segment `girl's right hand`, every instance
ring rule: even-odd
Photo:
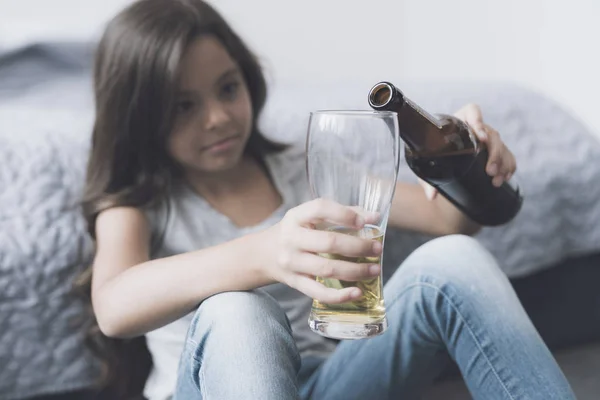
[[[321,222],[360,229],[367,223],[374,222],[366,220],[355,209],[325,199],[315,199],[289,210],[280,222],[265,231],[265,243],[267,259],[265,264],[266,272],[270,279],[276,280],[300,291],[308,296],[321,302],[331,304],[342,303],[358,299],[363,294],[359,288],[351,287],[340,289],[328,288],[315,280],[315,276],[351,281],[373,278],[380,274],[379,264],[358,263],[322,257],[317,254],[323,253],[336,254],[348,257],[376,257],[382,254],[382,244],[375,240],[356,237],[337,232],[317,230],[315,226]]]

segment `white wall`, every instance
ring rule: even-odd
[[[360,78],[368,74],[378,78],[401,75],[409,79],[428,79],[432,78],[513,80],[547,93],[566,105],[600,134],[600,20],[600,0],[416,0],[373,0],[367,1],[329,0],[282,1],[278,0],[215,0],[215,4],[266,60],[276,79],[315,79]],[[390,60],[385,64],[373,65],[373,60],[382,60],[384,56]]]
[[[377,79],[400,75],[410,79],[428,79],[432,78],[513,80],[546,92],[567,106],[600,134],[600,102],[596,99],[600,91],[600,0],[411,0],[301,0],[211,0],[261,57],[271,79],[279,81],[298,80]],[[130,0],[0,0],[0,49],[41,35],[60,38],[71,37],[88,38],[97,34],[103,22]],[[383,60],[378,64],[373,64],[373,60]]]

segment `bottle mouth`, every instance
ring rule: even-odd
[[[371,107],[376,108],[380,108],[386,106],[391,100],[393,91],[391,85],[384,82],[382,82],[375,85],[371,90],[369,94],[368,100]]]

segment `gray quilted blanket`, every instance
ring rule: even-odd
[[[78,203],[85,164],[83,133],[87,127],[68,114],[14,110],[8,114],[3,109],[0,113],[0,392],[0,399],[20,398],[41,393],[56,392],[89,386],[97,375],[96,367],[83,345],[83,332],[87,323],[82,302],[70,292],[74,275],[88,264],[91,250],[90,242],[85,234],[85,224],[81,217]],[[80,136],[68,134],[71,129]]]
[[[82,302],[71,291],[74,276],[89,264],[92,248],[78,207],[84,174],[91,118],[88,96],[83,90],[88,84],[78,67],[62,58],[47,57],[42,49],[29,49],[22,54],[0,59],[0,399],[19,399],[41,394],[55,393],[89,387],[98,377],[97,365],[83,344],[85,326],[89,323]]]
[[[0,400],[17,399],[44,393],[57,392],[89,386],[97,375],[97,366],[83,345],[83,328],[87,323],[82,303],[71,293],[73,277],[89,263],[92,250],[78,206],[81,192],[92,114],[87,72],[76,58],[65,57],[65,53],[48,52],[47,48],[4,64],[0,61]],[[519,179],[527,197],[522,212],[512,223],[501,228],[485,229],[476,237],[497,256],[503,269],[512,276],[532,273],[570,255],[600,250],[600,143],[578,121],[549,99],[523,88],[502,84],[404,84],[397,82],[415,100],[433,111],[450,112],[469,101],[480,102],[489,122],[501,132],[519,160]],[[365,94],[376,78],[364,85],[359,83],[313,87],[288,85],[277,85],[261,122],[269,136],[284,140],[294,140],[305,136],[307,112],[319,108],[365,108]],[[391,232],[386,243],[386,271],[391,271],[417,246],[429,238],[404,232]],[[404,164],[400,179],[415,179]]]

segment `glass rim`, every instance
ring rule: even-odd
[[[310,116],[317,115],[347,116],[364,117],[372,116],[389,117],[396,117],[398,112],[392,111],[366,110],[340,110],[332,109],[330,110],[316,110],[310,112]]]

